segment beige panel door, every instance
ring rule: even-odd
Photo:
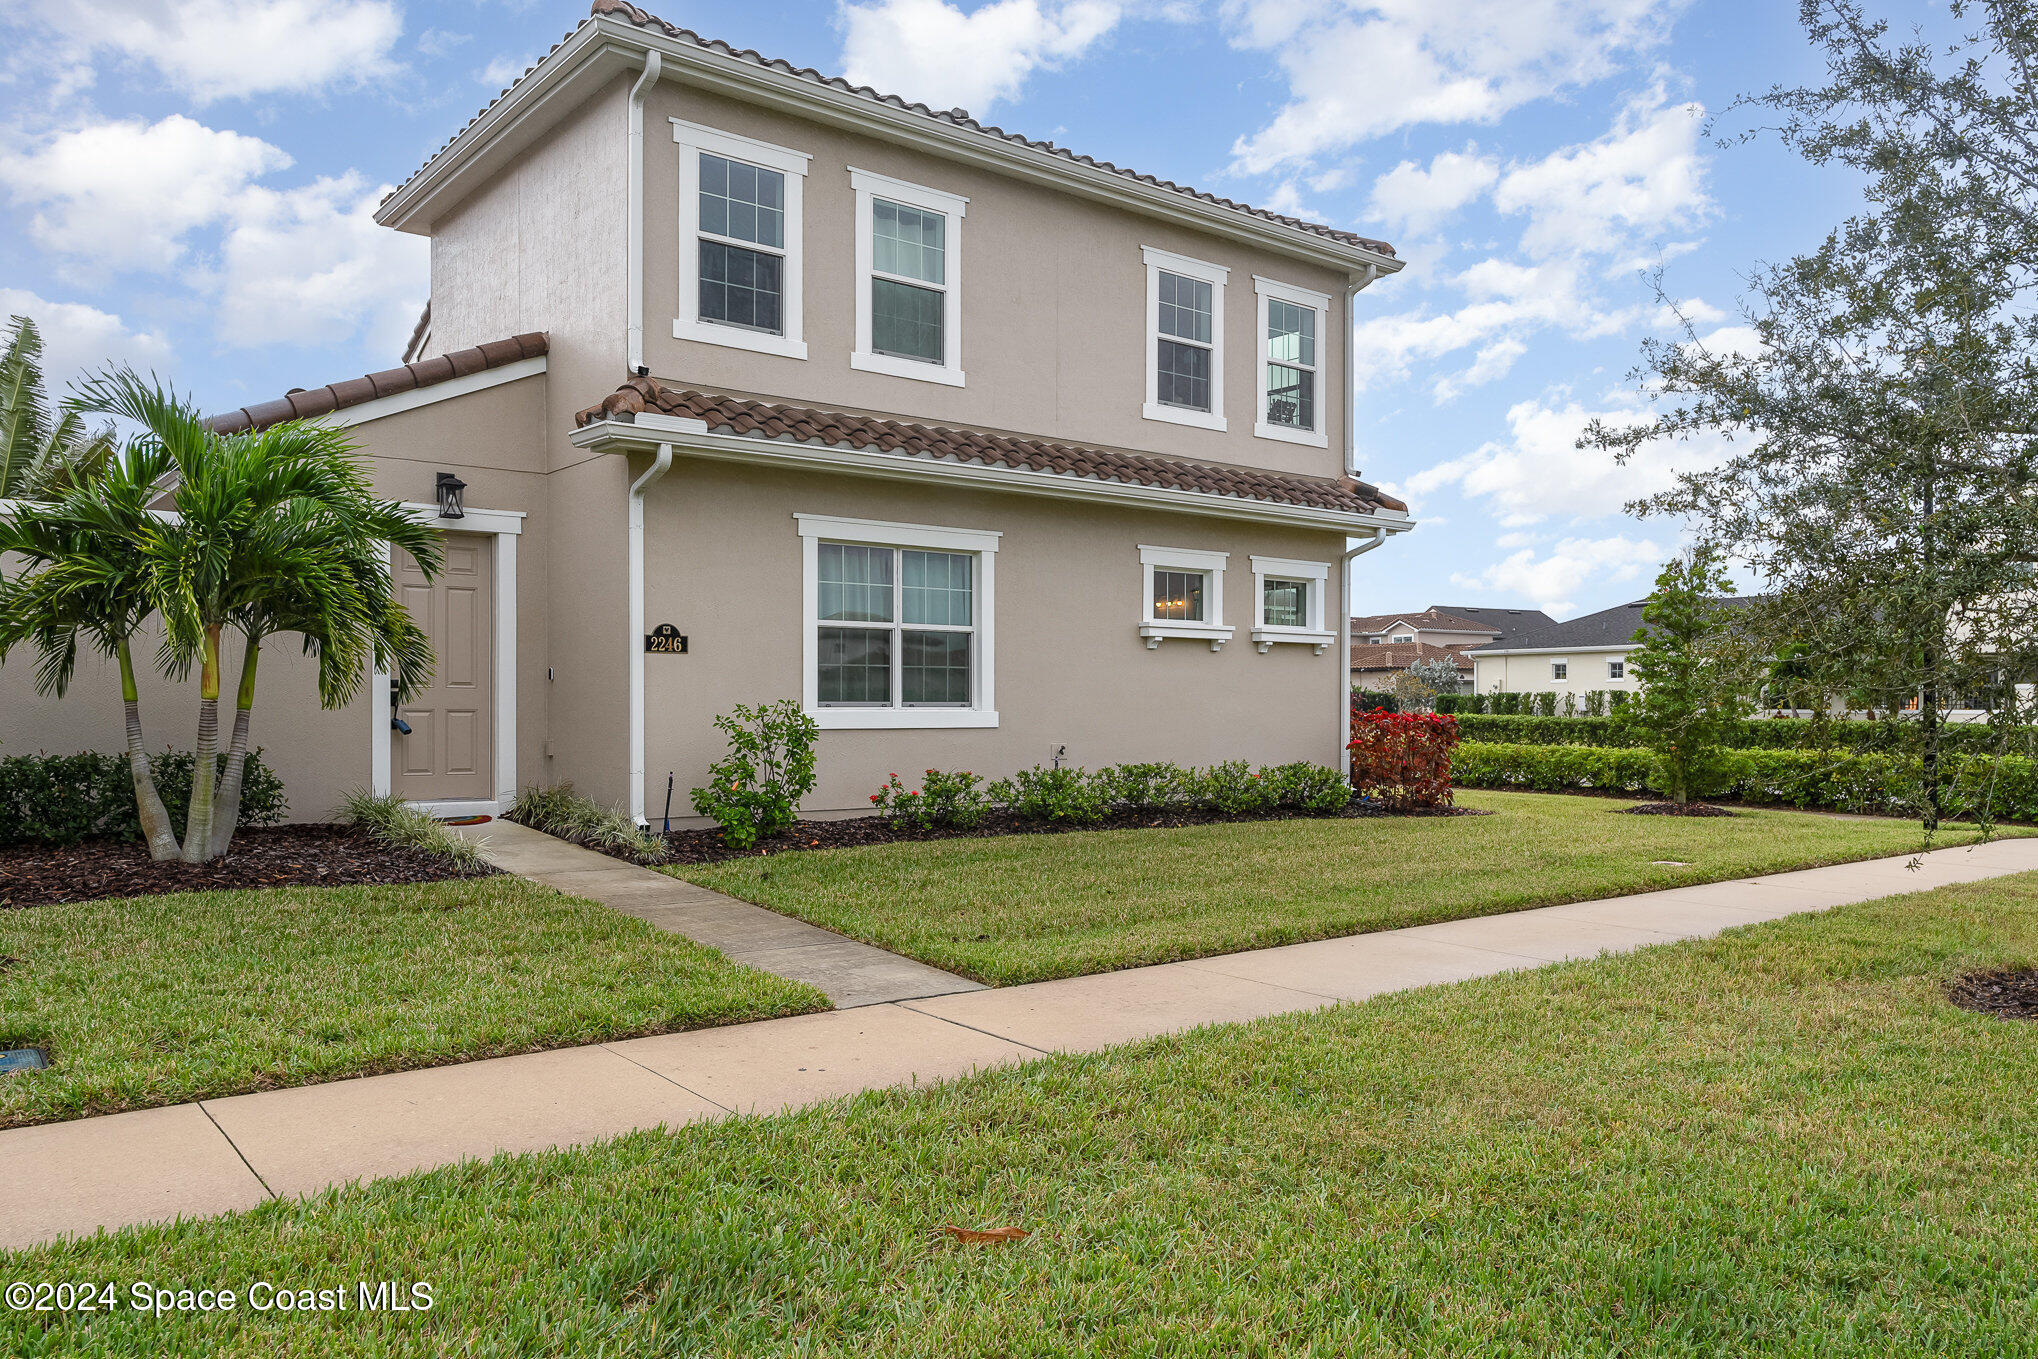
[[[444,565],[436,580],[428,582],[408,554],[398,552],[393,573],[401,601],[429,637],[437,660],[431,685],[395,711],[411,728],[409,733],[391,732],[393,792],[409,800],[484,800],[494,798],[495,670],[493,535],[449,533],[444,538]]]

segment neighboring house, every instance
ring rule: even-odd
[[[446,531],[447,569],[431,584],[397,562],[405,597],[441,658],[431,689],[394,712],[385,679],[345,711],[315,712],[308,667],[286,640],[254,737],[287,780],[295,817],[317,818],[350,786],[392,791],[443,812],[497,810],[519,785],[560,781],[657,817],[671,773],[677,814],[725,744],[712,719],[738,704],[797,699],[823,729],[812,812],[860,808],[889,772],[960,767],[995,776],[1060,755],[1073,763],[1339,760],[1346,719],[1339,629],[1350,555],[1412,526],[1404,505],[1349,472],[1350,324],[1356,292],[1403,265],[1384,243],[1199,192],[695,36],[616,0],[598,0],[591,15],[382,202],[378,223],[431,239],[432,295],[402,368],[289,394],[218,418],[225,430],[322,415],[351,425],[381,490]],[[117,686],[89,672],[62,706],[33,698],[22,663],[0,671],[0,737],[9,751],[119,747]],[[145,707],[152,743],[188,740],[189,694]],[[465,486],[460,515],[439,514],[440,487]]]
[[[1628,655],[1635,648],[1634,635],[1643,627],[1642,612],[1647,600],[1637,600],[1567,621],[1523,629],[1473,653],[1473,692],[1546,692],[1583,694],[1595,690],[1634,692],[1639,687],[1628,670]],[[1756,596],[1734,596],[1715,601],[1732,607],[1750,603]]]
[[[1473,669],[1469,654],[1473,649],[1500,644],[1512,631],[1555,624],[1542,611],[1433,605],[1421,612],[1352,618],[1351,674],[1353,687],[1381,689],[1399,672],[1420,660],[1447,660],[1460,672],[1459,692],[1471,692]]]

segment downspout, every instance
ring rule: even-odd
[[[1375,529],[1371,538],[1346,551],[1340,562],[1340,604],[1341,608],[1339,681],[1339,704],[1336,729],[1343,735],[1340,741],[1340,765],[1345,781],[1349,784],[1351,775],[1350,726],[1351,682],[1350,657],[1352,634],[1351,593],[1351,565],[1355,558],[1380,546],[1387,539],[1384,529]]]
[[[1378,265],[1367,265],[1363,276],[1350,279],[1345,291],[1343,388],[1344,404],[1344,470],[1347,475],[1357,477],[1355,424],[1356,408],[1356,363],[1353,337],[1355,328],[1354,303],[1357,294],[1379,277]]]
[[[645,680],[645,523],[644,496],[647,489],[665,475],[673,462],[673,444],[660,442],[652,465],[630,485],[628,506],[629,708],[630,773],[629,778],[629,811],[637,827],[648,827],[644,782],[646,759]]]
[[[657,51],[649,51],[643,69],[628,96],[627,267],[627,311],[626,362],[629,375],[640,376],[644,367],[644,100],[661,75],[662,57]]]

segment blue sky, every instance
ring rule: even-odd
[[[1440,603],[1541,606],[1565,617],[1638,596],[1680,538],[1677,525],[1626,518],[1620,506],[1718,449],[1665,449],[1623,469],[1570,446],[1589,416],[1638,409],[1627,378],[1641,337],[1666,327],[1641,272],[1657,264],[1701,332],[1732,345],[1746,271],[1809,246],[1856,203],[1852,181],[1798,164],[1769,141],[1720,147],[1746,120],[1704,125],[1740,93],[1816,77],[1818,68],[1784,0],[816,0],[811,3],[665,3],[648,7],[676,23],[1196,186],[1393,240],[1409,267],[1360,296],[1358,426],[1361,467],[1412,501],[1423,527],[1362,560],[1359,607],[1383,612]],[[0,5],[0,311],[30,311],[46,329],[53,379],[116,358],[159,370],[214,410],[394,364],[426,291],[425,243],[373,226],[370,208],[586,12],[571,0],[5,0]],[[1890,3],[1893,18],[1930,19],[1937,7]]]

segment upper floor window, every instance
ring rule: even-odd
[[[1227,428],[1223,412],[1223,295],[1228,269],[1146,246],[1144,253],[1148,276],[1145,417],[1218,430]]]
[[[681,279],[674,337],[803,359],[801,208],[808,155],[673,119],[673,136],[680,149],[682,261],[693,277]]]
[[[850,167],[856,198],[856,345],[850,360],[857,369],[952,385],[965,385],[961,361],[961,229],[968,199]]]
[[[1261,352],[1258,356],[1259,409],[1255,431],[1257,436],[1327,448],[1328,444],[1320,380],[1329,296],[1255,275]]]
[[[1607,661],[1607,677],[1611,680],[1625,680],[1625,659]]]

